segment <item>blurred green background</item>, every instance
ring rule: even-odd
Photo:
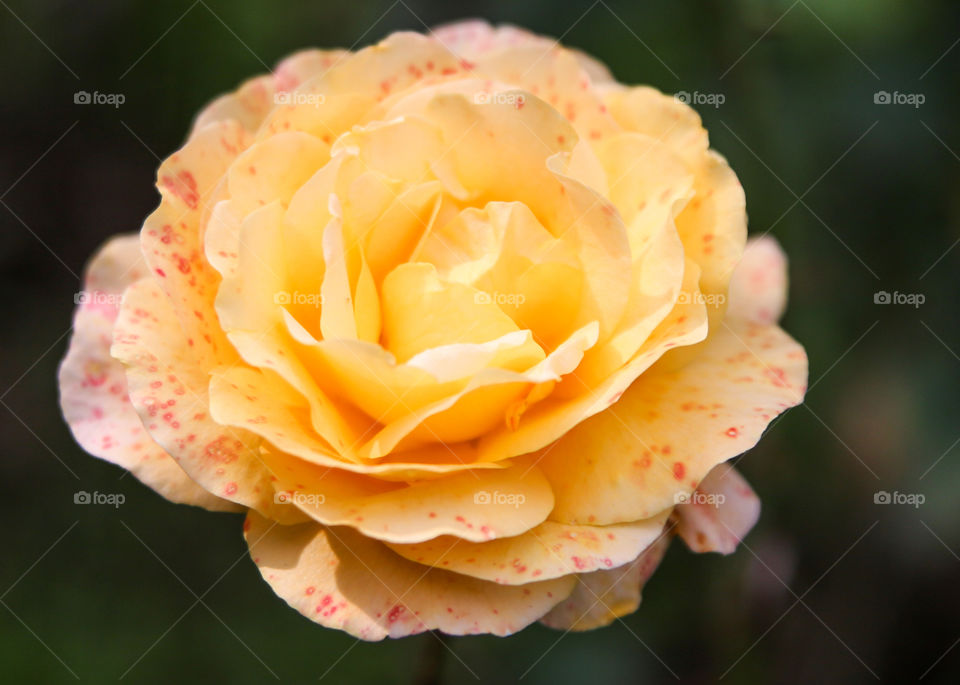
[[[960,259],[959,3],[880,0],[468,1],[410,0],[363,2],[184,0],[165,2],[0,1],[0,193],[0,281],[9,320],[0,339],[0,442],[4,447],[0,504],[6,537],[0,559],[0,682],[272,682],[395,683],[447,682],[608,683],[730,682],[737,683],[956,681],[960,668],[960,519],[958,515],[960,334],[957,302]],[[738,465],[764,500],[762,520],[735,556],[694,555],[676,543],[650,584],[640,611],[606,630],[566,635],[536,626],[510,638],[449,638],[445,650],[433,634],[369,645],[307,622],[274,596],[246,555],[239,518],[166,503],[119,469],[87,456],[74,444],[58,412],[55,379],[83,263],[113,233],[136,230],[158,200],[152,185],[157,161],[179,147],[194,113],[209,99],[301,47],[364,46],[397,29],[418,29],[468,15],[523,25],[595,54],[625,83],[649,83],[666,91],[724,95],[721,106],[699,105],[715,149],[727,156],[746,188],[751,232],[772,231],[791,257],[791,303],[783,326],[808,347],[812,386],[805,406],[790,411]],[[123,492],[122,508],[74,505],[74,491]],[[124,94],[121,108],[73,104],[78,90]],[[923,294],[922,307],[874,303],[878,291]],[[877,491],[923,494],[923,506],[875,504]],[[876,92],[923,95],[922,105],[875,103]]]

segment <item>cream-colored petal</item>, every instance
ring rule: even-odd
[[[189,478],[177,464],[147,433],[130,401],[123,364],[109,356],[113,330],[123,292],[128,285],[147,275],[147,267],[141,256],[139,235],[126,235],[113,238],[100,249],[87,268],[84,287],[74,319],[73,333],[67,353],[59,369],[60,404],[65,418],[77,442],[91,454],[129,470],[142,482],[173,502],[191,504],[219,511],[239,511],[239,507],[206,491]]]
[[[669,512],[664,512],[648,520],[610,526],[570,525],[547,521],[518,536],[477,543],[468,542],[451,536],[442,536],[417,544],[387,544],[390,548],[405,558],[423,564],[502,584],[517,585],[575,574],[615,568],[631,562],[660,536]],[[510,501],[509,493],[487,493],[492,500],[498,498]]]
[[[765,327],[738,321],[725,322],[694,361],[675,371],[650,371],[635,381],[616,404],[571,430],[546,452],[540,464],[550,480],[558,501],[551,518],[559,521],[604,524],[641,519],[674,505],[678,496],[690,494],[714,466],[754,446],[773,417],[802,401],[807,379],[807,361],[803,348],[777,327]]]
[[[276,593],[301,614],[322,625],[343,630],[359,638],[371,641],[435,630],[455,635],[489,633],[503,636],[515,633],[536,620],[570,592],[575,580],[569,577],[517,586],[502,586],[409,562],[379,543],[345,528],[331,528],[314,524],[279,526],[251,512],[248,516],[245,534],[252,557],[266,581]]]
[[[670,543],[671,535],[664,533],[631,563],[617,569],[597,571],[577,576],[577,584],[572,593],[541,619],[542,624],[555,629],[569,631],[585,631],[608,625],[618,618],[634,612],[640,605],[643,588],[658,566]]]
[[[693,552],[718,552],[722,554],[731,554],[756,523],[760,514],[760,501],[749,485],[731,465],[721,464],[711,470],[688,501],[677,506],[675,511],[678,518],[677,533]]]
[[[728,312],[728,317],[745,319],[760,324],[772,324],[779,320],[786,306],[787,292],[787,258],[775,238],[768,236],[748,240],[742,259],[736,268],[731,279]]]

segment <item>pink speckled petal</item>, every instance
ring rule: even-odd
[[[236,91],[224,94],[211,101],[198,115],[194,122],[190,136],[191,139],[201,130],[211,124],[232,120],[238,123],[249,133],[254,133],[274,106],[274,78],[268,74],[245,81]]]
[[[392,550],[409,560],[500,584],[518,585],[534,581],[615,568],[631,562],[661,535],[669,510],[650,519],[607,527],[563,524],[547,521],[518,536],[477,543],[472,543],[449,536],[443,536],[417,544],[387,544]]]
[[[570,592],[575,582],[572,576],[514,586],[498,585],[438,569],[433,569],[405,560],[377,541],[371,540],[347,528],[330,528],[315,524],[282,527],[252,512],[248,515],[245,533],[252,557],[264,578],[276,593],[301,614],[322,625],[343,630],[361,639],[372,641],[436,630],[455,635],[490,633],[501,636],[515,633],[535,621]]]
[[[84,289],[74,319],[73,334],[67,354],[59,370],[60,403],[65,418],[77,442],[91,454],[129,470],[142,482],[173,502],[197,505],[211,510],[239,511],[241,507],[211,494],[192,481],[169,455],[148,435],[129,400],[124,366],[109,355],[113,329],[123,292],[128,284],[146,275],[147,268],[141,257],[138,235],[127,235],[114,238],[105,244],[91,261],[86,273]]]
[[[787,258],[774,237],[764,236],[759,238],[751,239],[747,244],[742,259],[733,274],[730,285],[730,299],[728,315],[762,324],[772,324],[779,320],[786,306],[787,290]]]
[[[541,619],[542,624],[555,629],[569,631],[584,631],[608,625],[618,618],[636,611],[641,601],[643,588],[658,566],[670,543],[671,535],[663,534],[631,563],[620,568],[597,571],[577,576],[578,582],[572,593]]]
[[[700,553],[706,552],[733,553],[742,538],[746,536],[758,520],[760,513],[760,501],[749,485],[731,465],[722,464],[713,468],[700,484],[689,503],[680,504],[675,509],[678,519],[677,531],[692,551]]]
[[[259,438],[247,431],[219,425],[210,418],[208,404],[208,369],[198,364],[195,354],[179,327],[169,302],[155,279],[147,277],[128,287],[114,330],[113,357],[124,363],[131,402],[153,439],[176,460],[189,476],[208,491],[242,505],[269,512],[275,510],[270,474],[259,454]],[[276,513],[281,516],[288,507],[282,507]]]
[[[551,483],[558,501],[550,518],[567,522],[606,524],[641,519],[674,505],[678,495],[689,494],[714,466],[754,446],[773,417],[802,401],[807,381],[807,359],[802,347],[780,329],[731,320],[723,323],[694,362],[674,371],[652,370],[637,380],[616,404],[568,432],[539,462]]]
[[[278,478],[273,485],[286,504],[277,504],[278,508],[298,509],[320,523],[333,526],[351,526],[368,537],[396,543],[417,543],[442,535],[449,535],[476,542],[519,535],[544,522],[553,505],[553,497],[547,482],[538,469],[518,465],[508,468],[454,473],[441,478],[418,480],[410,483],[392,482],[342,470],[323,467],[269,452],[262,455]]]

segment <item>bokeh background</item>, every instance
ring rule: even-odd
[[[960,3],[886,0],[570,0],[500,1],[380,0],[367,2],[224,0],[129,1],[3,0],[0,4],[0,287],[6,321],[0,341],[0,520],[4,521],[0,577],[0,682],[211,682],[456,683],[483,682],[567,683],[774,682],[956,682],[960,667],[960,473],[958,268],[960,264],[960,95]],[[88,457],[74,444],[58,412],[55,378],[84,261],[111,234],[136,230],[158,200],[152,183],[157,162],[180,146],[194,113],[209,99],[303,46],[364,46],[397,29],[419,29],[465,16],[517,23],[584,49],[609,64],[619,81],[724,98],[698,106],[717,150],[727,156],[746,188],[751,232],[775,234],[791,257],[791,303],[783,326],[808,347],[812,384],[806,403],[775,423],[739,466],[764,500],[762,520],[733,558],[692,554],[676,543],[648,587],[641,611],[602,631],[564,635],[536,625],[508,639],[420,637],[369,645],[308,623],[273,595],[247,557],[238,518],[167,503],[113,466]],[[74,505],[77,490],[125,494],[121,508]],[[74,104],[79,90],[123,94],[123,106]],[[875,303],[879,291],[924,296],[921,306]],[[875,503],[880,491],[924,496],[920,506]],[[915,104],[876,103],[880,90],[899,100]]]

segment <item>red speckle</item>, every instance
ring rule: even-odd
[[[312,595],[315,591],[315,587],[311,586],[306,588],[305,593],[307,595]]]
[[[672,469],[674,477],[678,480],[682,480],[685,474],[685,465],[681,462],[674,462]]]
[[[388,613],[387,618],[388,622],[392,623],[396,622],[405,609],[404,607],[397,605],[392,608]]]
[[[237,484],[235,482],[231,482],[226,485],[224,489],[224,493],[228,496],[234,495],[237,492],[238,488]]]
[[[734,438],[738,437],[739,433],[738,429],[735,427],[731,427],[724,433],[729,437]]]

